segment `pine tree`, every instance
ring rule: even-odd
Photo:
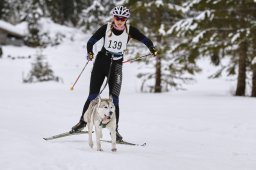
[[[0,4],[1,4],[1,9],[0,14],[1,12],[1,18],[4,20],[9,22],[13,24],[17,24],[20,20],[19,10],[22,6],[22,5],[20,1],[21,0],[2,0]]]
[[[133,24],[145,33],[149,37],[153,40],[159,51],[159,56],[155,58],[155,62],[153,66],[151,62],[147,62],[148,66],[152,68],[152,72],[146,72],[138,74],[138,78],[142,79],[142,86],[148,85],[148,91],[157,93],[167,91],[172,88],[182,89],[182,84],[192,80],[192,78],[184,75],[184,73],[192,73],[199,71],[196,65],[182,57],[177,57],[171,53],[171,49],[175,42],[175,38],[170,36],[169,31],[173,23],[180,19],[182,16],[182,9],[179,5],[174,4],[167,0],[159,1],[149,1],[149,0],[142,2],[134,1],[130,0],[127,5],[131,10],[131,24]],[[146,89],[143,86],[142,89]]]
[[[6,4],[5,0],[1,0],[3,1],[0,3],[0,19],[2,19],[4,14],[5,6],[5,2]]]
[[[25,39],[26,46],[27,45],[33,47],[37,47],[42,45],[41,43],[40,32],[40,28],[39,21],[41,17],[42,13],[41,9],[39,7],[37,2],[34,2],[32,5],[31,10],[30,10],[28,15],[27,15],[26,19],[28,22],[28,26],[29,34]]]
[[[23,78],[23,82],[26,83],[40,82],[47,81],[58,81],[60,80],[59,77],[55,76],[53,71],[50,66],[46,60],[45,56],[43,54],[41,49],[36,55],[35,62],[32,63],[32,67],[29,74],[28,74],[26,78]]]
[[[87,8],[89,6],[89,2],[91,2],[91,0],[50,0],[46,0],[45,3],[47,7],[47,10],[50,16],[54,22],[59,23],[64,25],[75,26],[79,25],[80,19],[81,21],[82,13],[83,9]]]
[[[110,18],[110,12],[111,10],[114,6],[113,2],[105,0],[92,0],[94,1],[88,1],[91,3],[87,4],[87,7],[82,11],[82,15],[81,18],[80,25],[84,25],[85,29],[83,30],[88,31],[95,31],[95,28],[97,28],[104,24],[106,24],[107,20],[108,22]]]
[[[250,64],[251,53],[248,51],[252,43],[252,36],[253,38],[252,29],[256,27],[254,23],[255,17],[255,2],[252,0],[243,1],[225,0],[216,1],[212,0],[207,1],[199,0],[186,3],[186,8],[188,8],[188,17],[174,25],[172,32],[176,32],[176,35],[180,35],[187,38],[186,42],[177,45],[177,49],[179,48],[190,52],[197,48],[198,52],[195,56],[197,58],[201,56],[210,56],[213,63],[217,65],[222,64],[221,61],[223,57],[227,57],[230,59],[230,63],[221,67],[221,69],[212,77],[217,77],[221,75],[223,71],[227,71],[228,75],[238,75],[237,84],[236,95],[240,96],[245,95],[246,81],[246,72],[247,68],[251,68]]]

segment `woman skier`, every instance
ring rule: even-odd
[[[122,68],[123,54],[129,40],[131,38],[135,39],[145,44],[149,49],[153,56],[157,56],[157,51],[153,44],[151,40],[144,35],[136,28],[132,26],[129,26],[126,22],[130,15],[130,11],[125,7],[121,6],[117,6],[110,12],[113,16],[113,21],[104,25],[97,30],[88,41],[87,46],[87,52],[88,54],[87,59],[91,61],[94,57],[93,49],[93,45],[102,38],[104,38],[104,43],[102,49],[98,53],[95,60],[91,74],[89,95],[85,103],[83,108],[82,115],[79,122],[71,128],[71,133],[74,133],[80,131],[85,127],[87,123],[83,120],[83,116],[89,106],[90,102],[96,98],[99,95],[101,87],[104,81],[104,78],[109,76],[108,87],[109,85],[109,95],[111,95],[116,109],[116,118],[117,122],[116,131],[116,141],[118,142],[122,141],[123,138],[118,131],[119,115],[119,96],[121,88],[122,78]]]

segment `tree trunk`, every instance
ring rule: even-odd
[[[252,65],[252,69],[253,73],[252,78],[252,90],[251,97],[256,97],[256,63],[255,59],[256,61],[256,57],[255,55],[254,62]]]
[[[246,67],[247,51],[247,45],[246,41],[244,41],[240,43],[239,50],[239,56],[238,71],[238,75],[237,86],[235,95],[238,96],[243,96],[245,95],[246,83]]]
[[[254,57],[252,61],[252,86],[251,97],[256,97],[256,37],[255,33],[256,35],[256,30],[254,30],[253,34],[254,36],[252,42],[252,49],[253,47],[252,52],[253,52],[252,55]]]
[[[156,58],[156,64],[155,69],[156,67],[156,71],[155,75],[156,73],[155,84],[155,90],[154,88],[155,93],[160,93],[162,92],[161,81],[161,58],[162,57],[158,56]],[[159,35],[157,38],[157,42],[161,42],[161,38]]]
[[[156,72],[155,87],[155,93],[160,93],[162,92],[161,83],[161,59],[158,55],[156,58],[157,62],[156,60]]]

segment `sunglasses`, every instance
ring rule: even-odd
[[[124,17],[120,17],[116,16],[115,17],[114,16],[115,20],[119,21],[119,20],[123,22],[127,20],[128,19]]]

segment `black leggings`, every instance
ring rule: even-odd
[[[114,105],[115,105],[116,111],[116,122],[117,128],[118,130],[119,114],[119,97],[121,89],[122,79],[122,63],[123,59],[116,60],[112,60],[112,66],[111,63],[111,54],[106,52],[107,51],[101,51],[97,54],[96,58],[92,71],[91,75],[90,84],[90,90],[89,95],[84,105],[82,113],[81,119],[83,119],[84,114],[88,108],[91,101],[95,99],[98,95],[100,93],[101,87],[104,81],[105,77],[107,78],[108,76],[109,71],[110,71],[110,75],[108,83],[109,89],[109,94],[112,96]],[[111,64],[111,68],[110,70],[110,66]]]

